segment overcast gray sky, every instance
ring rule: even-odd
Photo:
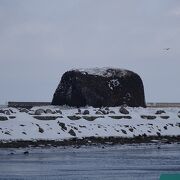
[[[50,101],[63,73],[72,68],[104,67],[108,66],[128,69],[137,72],[143,80],[145,89],[146,100],[150,102],[180,102],[180,82],[179,84],[180,71],[180,0],[0,0],[0,105],[8,101]],[[163,48],[171,48],[167,51]]]

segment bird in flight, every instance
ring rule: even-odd
[[[167,51],[171,49],[169,48],[165,48],[162,50],[166,50]]]

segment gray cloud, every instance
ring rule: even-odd
[[[154,0],[148,1],[140,0],[136,1],[132,0],[67,0],[51,0],[12,0],[0,0],[0,22],[1,26],[0,31],[0,82],[1,86],[0,103],[10,100],[25,101],[50,101],[57,85],[63,72],[72,68],[85,67],[98,67],[111,66],[130,69],[140,74],[144,82],[147,101],[172,101],[176,102],[180,101],[179,97],[180,87],[177,82],[177,78],[180,74],[179,67],[180,63],[179,59],[180,55],[179,46],[180,38],[179,34],[180,30],[179,17],[180,2],[177,0]],[[171,50],[167,52],[162,49],[170,46]]]

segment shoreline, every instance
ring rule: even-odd
[[[92,145],[107,144],[111,145],[115,144],[162,143],[160,142],[167,143],[180,142],[180,108],[166,108],[162,109],[146,108],[117,107],[99,108],[87,107],[79,109],[75,108],[61,107],[62,108],[44,106],[46,107],[34,107],[30,110],[26,109],[6,108],[0,110],[0,148],[33,147],[42,147],[73,146],[78,147],[82,145]]]
[[[80,139],[76,138],[66,139],[61,141],[55,140],[36,140],[32,141],[28,140],[6,141],[0,141],[0,149],[7,148],[17,148],[36,147],[57,147],[70,146],[74,146],[77,148],[84,145],[88,146],[95,145],[114,145],[121,144],[119,145],[129,144],[133,144],[152,143],[161,143],[168,144],[180,142],[180,136],[137,136],[132,138],[116,137],[87,137]]]

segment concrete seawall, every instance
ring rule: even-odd
[[[51,102],[8,102],[8,107],[13,107],[18,108],[19,107],[24,108],[28,108],[28,109],[33,107],[36,106],[47,106],[51,105]]]
[[[180,103],[163,103],[157,102],[159,103],[147,103],[147,107],[161,108],[162,106],[162,108],[165,107],[180,107]]]
[[[51,102],[8,102],[8,107],[12,107],[19,108],[17,107],[26,108],[31,108],[35,106],[47,106],[51,105]],[[173,107],[179,107],[180,109],[180,103],[171,103],[167,102],[169,103],[163,102],[157,102],[153,103],[152,102],[145,104],[148,106],[146,107],[158,108]],[[2,107],[5,107],[3,104]]]

